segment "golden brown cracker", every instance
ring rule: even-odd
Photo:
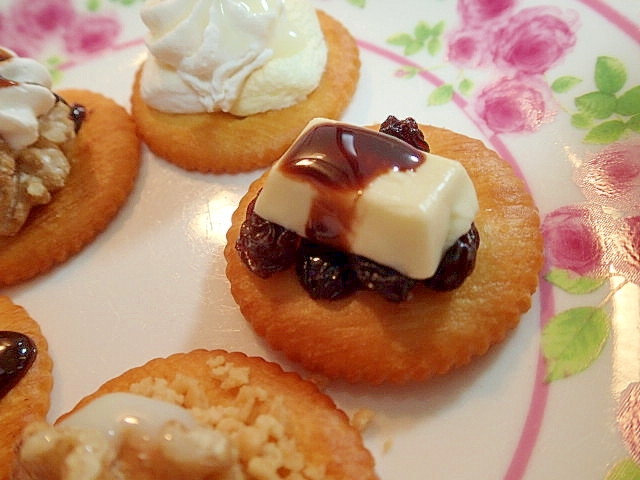
[[[52,361],[48,354],[48,345],[38,325],[22,307],[16,305],[8,298],[0,295],[0,331],[13,331],[27,335],[35,344],[37,349],[37,356],[30,368],[24,376],[0,401],[0,480],[8,479],[10,474],[14,455],[14,447],[19,440],[23,428],[29,423],[36,421],[44,421],[50,406],[50,394],[53,382],[52,377]]]
[[[327,471],[324,479],[358,480],[375,479],[373,459],[370,452],[364,447],[360,433],[350,425],[348,417],[328,396],[320,392],[314,384],[304,380],[296,373],[284,372],[280,366],[259,357],[249,357],[243,353],[218,350],[209,351],[200,349],[187,353],[178,353],[165,358],[154,359],[144,365],[130,370],[104,384],[94,393],[82,399],[70,413],[82,407],[96,397],[113,392],[129,392],[132,385],[150,378],[172,382],[178,373],[196,380],[204,391],[211,405],[224,405],[231,406],[236,394],[235,390],[222,388],[220,379],[213,377],[208,362],[221,356],[236,367],[249,367],[249,386],[263,388],[271,398],[280,398],[288,414],[287,435],[293,437],[298,448],[309,462],[317,465],[326,464]]]
[[[340,300],[312,300],[300,284],[293,268],[264,279],[250,272],[240,260],[235,245],[248,203],[255,197],[264,180],[264,176],[253,182],[233,216],[224,253],[228,263],[226,271],[232,294],[243,314],[257,333],[265,338],[271,346],[311,370],[333,378],[341,377],[351,382],[377,383],[420,381],[467,363],[475,356],[483,354],[517,324],[522,313],[529,309],[542,263],[542,244],[538,211],[522,180],[515,175],[511,166],[477,140],[441,128],[420,125],[433,153],[461,161],[475,184],[480,206],[475,222],[480,234],[480,240],[475,269],[461,287],[451,292],[434,292],[420,285],[415,288],[411,299],[401,303],[390,302],[374,292],[361,291]]]
[[[65,186],[54,194],[50,203],[33,209],[27,221],[18,234],[12,237],[0,237],[0,286],[15,284],[47,271],[55,265],[63,262],[93,240],[110,222],[123,205],[132,189],[139,168],[140,156],[140,141],[137,137],[134,123],[127,111],[112,100],[99,94],[82,90],[66,90],[58,93],[69,103],[77,103],[86,106],[87,116],[77,136],[71,153],[72,167]]]
[[[302,102],[287,108],[241,117],[222,112],[195,114],[176,114],[164,113],[147,106],[141,98],[139,86],[140,69],[137,74],[132,93],[132,114],[136,122],[140,136],[155,154],[185,169],[203,172],[232,173],[252,170],[270,165],[285,151],[305,125],[314,117],[338,118],[346,108],[354,94],[359,76],[360,64],[358,46],[346,28],[336,20],[319,10],[318,16],[328,49],[327,65],[319,86]]]

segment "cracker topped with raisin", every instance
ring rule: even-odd
[[[426,165],[434,154],[460,163],[471,183],[477,203],[471,198],[461,206],[455,201],[472,190],[457,188],[467,180],[462,174],[441,192],[448,206],[420,216],[431,198],[418,188],[415,193],[408,187],[377,197],[367,191],[392,192],[381,188],[388,181],[375,173],[370,185],[358,186],[362,161],[354,160],[357,151],[368,151],[360,129],[347,125],[337,137],[349,139],[333,149],[346,161],[341,165],[330,163],[305,174],[307,179],[292,186],[296,191],[281,194],[296,199],[295,205],[310,203],[302,216],[294,209],[285,215],[299,218],[284,227],[273,220],[279,213],[260,205],[260,197],[268,193],[265,203],[273,201],[265,185],[277,167],[284,186],[294,177],[282,165],[308,168],[310,157],[290,162],[291,151],[299,152],[314,139],[300,138],[273,168],[252,184],[233,215],[225,250],[231,292],[245,318],[268,343],[308,369],[331,377],[374,384],[386,382],[400,383],[424,380],[465,364],[503,339],[530,307],[542,264],[542,245],[537,208],[523,181],[516,176],[511,166],[481,142],[442,128],[391,119],[383,125],[383,147],[377,144],[373,150],[397,151]],[[421,203],[418,212],[403,220],[406,210],[414,208],[405,204],[398,218],[388,213],[414,196]],[[443,232],[433,232],[431,219],[448,219]],[[378,218],[368,223],[379,230],[364,229],[368,212],[377,211]],[[343,178],[339,189],[332,185],[323,197],[329,177]],[[409,167],[410,176],[420,176],[418,167]],[[387,137],[401,138],[408,146],[401,146]],[[435,262],[426,258],[435,252],[441,256]],[[365,167],[384,170],[405,167]],[[408,238],[425,231],[424,238]],[[445,240],[438,244],[429,234]],[[387,256],[379,256],[381,244]],[[443,163],[444,171],[455,168]],[[419,247],[425,251],[409,251]]]

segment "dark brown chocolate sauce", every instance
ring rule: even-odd
[[[397,138],[368,129],[340,123],[323,123],[314,126],[292,146],[279,168],[286,175],[292,176],[312,184],[317,191],[311,210],[305,233],[307,238],[345,250],[349,249],[348,238],[353,220],[357,200],[366,186],[379,176],[392,170],[400,171],[415,170],[425,159],[424,153]]]
[[[21,333],[9,331],[0,331],[0,398],[1,400],[21,379],[25,375],[37,356],[37,350],[35,345],[29,337]]]
[[[5,61],[15,57],[12,53],[0,47],[0,62],[3,61]]]
[[[16,86],[19,84],[18,83],[14,81],[1,76],[0,77],[0,88],[3,88]]]

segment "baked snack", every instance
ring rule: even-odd
[[[542,263],[542,241],[539,229],[539,214],[523,181],[515,175],[511,166],[481,142],[442,128],[420,125],[433,153],[459,161],[473,180],[480,208],[474,220],[480,239],[474,270],[462,285],[452,291],[434,291],[421,284],[415,287],[409,299],[392,303],[376,292],[360,290],[346,297],[330,300],[313,300],[302,287],[293,267],[264,279],[249,270],[240,258],[236,245],[248,206],[262,187],[265,177],[261,177],[252,184],[233,215],[224,253],[227,261],[226,271],[232,294],[244,316],[258,334],[264,337],[271,346],[307,368],[331,378],[343,378],[350,382],[372,383],[420,381],[468,363],[473,357],[484,353],[518,323],[521,315],[529,309]]]
[[[260,358],[219,350],[196,350],[153,360],[140,367],[134,368],[107,382],[94,393],[85,398],[71,411],[56,422],[56,431],[48,430],[48,442],[55,449],[57,435],[64,436],[64,428],[77,428],[79,423],[67,424],[74,418],[115,392],[126,392],[156,399],[186,408],[196,419],[198,424],[183,438],[180,433],[171,436],[177,440],[210,438],[202,427],[224,435],[221,448],[207,447],[198,452],[198,447],[172,449],[176,455],[157,456],[153,450],[144,455],[127,455],[126,449],[118,446],[117,461],[111,456],[100,478],[179,478],[346,479],[362,480],[376,478],[370,453],[364,448],[359,432],[351,426],[345,414],[313,384],[303,380],[296,373],[286,373],[277,365]],[[220,450],[222,461],[231,461],[216,475],[204,471],[173,477],[169,471],[176,466],[166,459],[194,460],[188,452],[198,455],[206,451]],[[17,478],[36,478],[25,474],[37,471],[37,461],[23,458],[29,437],[36,440],[42,426],[33,425],[25,435]],[[70,434],[62,442],[62,451],[68,454],[79,437]],[[155,408],[144,410],[140,425],[162,412]],[[132,446],[137,445],[136,434],[130,429],[126,435]],[[108,436],[119,437],[119,427],[114,426]],[[118,418],[125,418],[127,410],[118,409]],[[55,455],[43,454],[41,458],[50,462]],[[56,473],[55,465],[50,464],[47,472]],[[153,445],[154,439],[152,435],[144,441]],[[98,423],[111,415],[99,415]],[[65,469],[74,464],[68,461]]]
[[[71,148],[72,167],[65,185],[53,194],[50,203],[33,208],[26,222],[19,232],[12,236],[0,236],[0,285],[12,285],[36,276],[65,261],[93,240],[111,221],[123,205],[132,189],[139,168],[140,156],[140,142],[136,134],[134,122],[124,108],[101,94],[83,90],[64,90],[57,93],[69,104],[78,103],[86,108],[86,116]]]
[[[0,389],[4,395],[0,397],[0,463],[0,479],[9,478],[15,447],[25,426],[32,422],[44,420],[49,409],[52,384],[52,361],[48,354],[47,343],[38,325],[22,307],[15,305],[8,297],[0,296],[0,343],[3,347],[0,356]],[[16,339],[16,335],[25,335],[35,347],[35,358],[21,378],[8,374],[6,361],[11,366],[16,366],[15,358],[6,358],[11,354],[16,354],[16,348],[11,342]]]
[[[140,91],[140,70],[136,76],[131,99],[133,116],[136,122],[140,136],[155,154],[185,169],[203,172],[232,173],[252,170],[268,166],[281,155],[308,121],[315,117],[338,118],[348,105],[355,91],[359,75],[360,62],[358,48],[354,39],[342,24],[321,10],[317,14],[328,48],[327,64],[319,85],[305,100],[290,107],[239,117],[224,112],[189,114],[164,113],[150,107],[142,99]]]

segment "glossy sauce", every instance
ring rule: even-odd
[[[37,350],[35,345],[28,336],[17,332],[7,331],[0,331],[0,400],[4,397],[19,381],[27,372],[35,359],[37,354]]]
[[[0,62],[8,60],[14,57],[14,55],[10,52],[0,47]]]
[[[17,86],[18,84],[17,82],[7,79],[1,76],[0,77],[0,88],[3,88]]]
[[[0,88],[15,86],[17,85],[17,83],[4,77],[0,76]],[[11,53],[4,49],[0,48],[0,62],[10,60],[14,57]]]
[[[327,123],[314,126],[291,148],[281,163],[279,168],[283,174],[295,177],[312,184],[317,193],[313,202],[306,227],[305,235],[310,239],[337,247],[345,251],[349,250],[349,235],[354,219],[357,200],[367,186],[377,177],[392,170],[399,171],[414,170],[424,162],[425,156],[423,152],[394,137],[368,129],[339,123]]]

